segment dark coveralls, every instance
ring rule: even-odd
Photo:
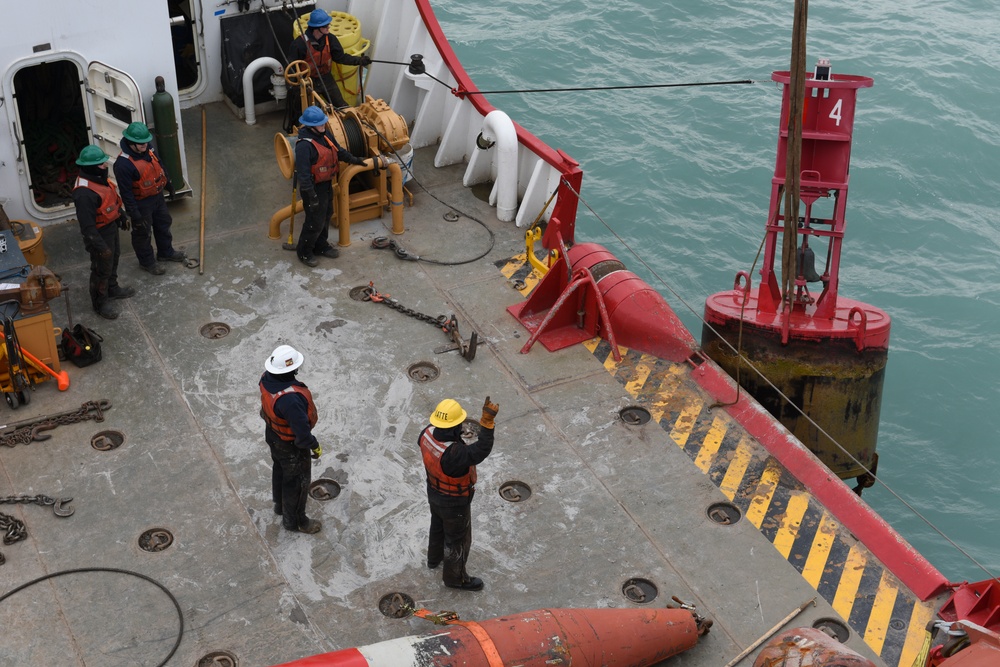
[[[352,66],[360,66],[366,61],[363,57],[350,55],[345,52],[338,38],[330,33],[324,34],[313,28],[307,28],[304,34],[295,39],[289,47],[289,60],[302,60],[310,64],[314,90],[336,108],[348,106],[334,78],[334,63]],[[329,48],[330,62],[323,64],[319,55],[328,45]],[[291,98],[299,99],[297,95],[290,95]]]
[[[316,128],[304,126],[299,129],[299,138],[294,147],[296,175],[299,192],[305,206],[305,222],[297,243],[296,253],[300,259],[308,259],[332,247],[328,240],[330,223],[333,213],[333,180],[316,182],[312,172],[312,167],[318,160],[318,150],[309,139],[321,142],[325,140],[337,151],[338,161],[353,164],[363,164],[364,160],[356,157],[347,150],[338,146],[333,136],[322,126]],[[336,178],[336,171],[331,178]]]
[[[295,530],[306,523],[306,501],[311,478],[311,450],[318,447],[318,441],[313,435],[308,416],[308,403],[304,396],[290,391],[274,402],[274,414],[287,422],[295,436],[294,441],[283,440],[269,425],[265,425],[265,440],[269,447],[273,463],[272,472],[272,496],[276,511],[280,510],[283,525],[286,529]],[[277,375],[265,371],[260,380],[260,386],[267,392],[275,394],[293,385],[305,387],[304,383],[294,379],[292,373]]]
[[[474,495],[474,487],[465,496],[446,495],[436,490],[428,479],[427,490],[431,516],[427,556],[427,565],[432,568],[443,561],[443,581],[447,586],[460,586],[471,579],[465,567],[472,543],[471,504]],[[480,463],[488,457],[494,444],[494,430],[482,427],[477,441],[467,446],[461,438],[461,425],[446,429],[428,426],[433,437],[441,443],[451,442],[440,458],[442,472],[451,477],[461,477],[467,474],[470,468]]]
[[[120,256],[119,228],[125,221],[125,212],[120,196],[118,218],[98,227],[97,216],[101,201],[101,195],[87,187],[77,187],[71,192],[85,248],[90,255],[91,263],[89,290],[94,310],[99,312],[110,299],[110,294],[119,288],[117,274]],[[95,166],[80,166],[79,177],[105,187],[108,186],[108,170]]]
[[[151,148],[140,154],[130,149],[128,141],[124,138],[119,142],[123,153],[116,158],[113,169],[127,213],[132,221],[131,243],[140,265],[148,268],[155,264],[158,259],[169,259],[177,254],[172,245],[172,235],[170,229],[172,222],[162,191],[138,200],[134,192],[134,185],[141,175],[126,155],[152,163]],[[167,173],[164,189],[171,194],[175,191]],[[155,256],[151,239],[155,239],[156,251]]]

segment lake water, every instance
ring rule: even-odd
[[[874,88],[860,90],[856,118],[840,294],[885,309],[893,318],[878,445],[880,485],[865,491],[866,501],[951,580],[981,580],[1000,573],[1000,437],[1000,223],[1000,66],[996,50],[1000,32],[1000,11],[983,0],[874,2],[816,0],[809,5],[807,67],[826,56],[836,72],[873,77]],[[580,206],[577,239],[602,243],[665,296],[698,339],[705,297],[732,287],[736,271],[750,269],[763,233],[775,157],[781,92],[770,72],[789,69],[793,2],[625,0],[505,0],[488,4],[463,0],[435,0],[434,9],[463,64],[481,90],[496,90],[753,80],[753,85],[632,90],[487,95],[489,100],[550,145],[579,160],[585,173],[582,194],[597,216]],[[948,542],[948,538],[980,564],[990,575]]]

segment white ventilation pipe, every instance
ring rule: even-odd
[[[261,57],[251,62],[244,71],[242,78],[245,120],[248,125],[256,124],[256,117],[254,105],[253,76],[260,70],[269,66],[273,71],[271,82],[274,87],[273,93],[276,100],[284,99],[286,95],[285,84],[283,74],[284,69],[280,62],[271,57]]]
[[[495,183],[490,199],[490,204],[496,204],[498,219],[502,221],[514,221],[517,211],[518,143],[516,130],[513,122],[506,113],[499,110],[493,110],[485,117],[481,134],[481,139],[491,146],[485,150],[478,147],[473,151],[462,183],[467,186],[487,181],[495,172]],[[492,163],[490,157],[495,157]]]

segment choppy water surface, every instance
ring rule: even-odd
[[[865,498],[919,551],[952,580],[980,580],[989,577],[903,503],[896,494],[995,575],[1000,573],[1000,463],[998,459],[1000,343],[1000,224],[1000,63],[996,56],[1000,14],[985,0],[871,2],[814,0],[809,5],[808,68],[820,57],[831,58],[835,72],[873,77],[875,86],[859,91],[840,294],[881,307],[893,317],[891,349],[884,388],[879,444],[881,486],[865,491]],[[754,85],[591,92],[489,95],[488,99],[547,143],[572,155],[584,168],[583,197],[601,219],[581,207],[577,238],[602,243],[668,298],[698,338],[704,297],[731,287],[736,271],[750,269],[763,233],[776,148],[780,88],[769,80],[771,71],[789,69],[793,3],[787,0],[672,2],[661,0],[502,0],[492,3],[434,0],[435,11],[464,66],[481,90],[754,80]]]

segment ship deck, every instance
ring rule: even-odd
[[[110,400],[106,419],[59,426],[49,440],[2,449],[0,493],[73,497],[74,515],[62,519],[37,506],[0,506],[27,523],[28,540],[1,548],[0,592],[50,573],[82,568],[125,570],[150,577],[171,592],[183,614],[183,637],[168,665],[195,665],[218,650],[231,653],[241,666],[261,666],[430,630],[427,621],[382,615],[379,600],[398,591],[429,610],[453,610],[470,621],[541,608],[663,606],[675,595],[715,622],[708,637],[663,665],[716,667],[724,665],[802,603],[816,599],[791,625],[809,625],[823,617],[850,621],[848,645],[882,665],[911,664],[935,604],[919,602],[736,423],[720,411],[690,377],[696,369],[628,351],[617,364],[602,340],[551,353],[538,345],[521,355],[528,333],[504,309],[524,298],[512,278],[525,278],[523,234],[461,184],[462,166],[434,169],[432,148],[415,152],[414,205],[405,207],[406,234],[393,238],[417,255],[444,261],[464,260],[485,250],[491,235],[465,214],[475,215],[495,236],[495,246],[483,259],[456,267],[406,261],[369,246],[373,237],[388,236],[389,217],[353,225],[351,246],[311,270],[266,235],[270,215],[290,201],[290,186],[276,167],[272,145],[281,114],[265,115],[249,127],[219,103],[207,106],[206,236],[202,271],[171,263],[159,278],[140,271],[124,233],[120,281],[138,290],[115,322],[97,318],[86,297],[89,263],[74,222],[44,228],[48,266],[69,285],[72,316],[103,335],[104,360],[83,370],[64,363],[73,384],[63,393],[50,381],[37,386],[31,404],[6,414],[9,421],[75,409],[87,401]],[[151,582],[125,573],[101,571],[49,578],[0,602],[4,628],[0,663],[15,665],[159,665],[178,640],[178,614],[170,598]],[[449,590],[424,563],[429,514],[417,437],[438,400],[456,397],[475,418],[486,394],[500,405],[494,452],[479,468],[469,571],[487,582],[480,594]],[[319,535],[288,533],[271,510],[269,453],[263,441],[256,384],[266,355],[279,343],[291,343],[307,357],[299,376],[317,396],[323,458],[314,464],[313,477],[336,481],[341,493],[329,501],[310,500],[309,513],[325,526]],[[183,113],[194,198],[171,203],[175,245],[198,256],[201,166],[200,110]],[[464,337],[476,330],[481,340],[475,361],[437,350],[450,341],[439,329],[381,305],[351,299],[350,290],[370,283],[411,309],[434,316],[455,313]],[[140,535],[154,527],[171,531],[174,543],[158,553],[140,549]],[[656,584],[656,599],[638,604],[622,594],[627,582],[638,577]],[[742,510],[742,520],[726,526],[709,519],[708,506],[729,501]],[[108,452],[91,447],[92,436],[107,429],[123,433],[125,444]],[[653,416],[645,425],[627,425],[618,414],[628,406],[644,406]],[[512,480],[531,488],[530,498],[510,503],[498,490]],[[409,367],[432,363],[441,373],[429,382],[411,380]],[[228,324],[230,334],[212,339],[199,333],[207,323]],[[67,326],[68,316],[62,298],[51,303],[56,326]],[[452,207],[464,213],[453,223],[443,217]]]

